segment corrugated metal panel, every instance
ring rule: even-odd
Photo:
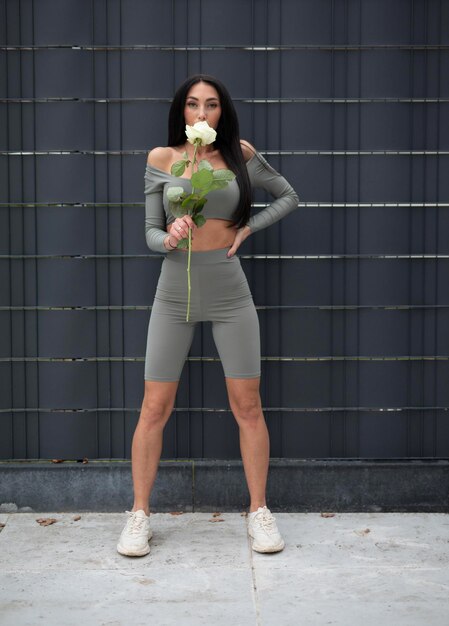
[[[91,1],[69,0],[11,1],[0,1],[2,78],[0,103],[3,121],[0,142],[0,458],[127,458],[142,398],[146,330],[161,259],[147,250],[143,232],[143,176],[147,149],[166,143],[167,112],[175,87],[190,73],[201,71],[216,75],[227,85],[237,105],[243,138],[248,138],[293,185],[301,197],[301,208],[287,219],[249,238],[239,251],[259,313],[262,337],[262,396],[274,457],[440,457],[449,455],[449,240],[449,129],[449,62],[448,1],[255,0]],[[175,411],[165,430],[163,457],[239,458],[238,428],[228,409],[222,370],[208,324],[199,325],[181,382]],[[257,191],[255,210],[270,199]]]

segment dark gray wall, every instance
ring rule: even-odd
[[[0,458],[127,458],[143,394],[143,367],[147,326],[161,260],[145,246],[143,179],[147,150],[166,143],[167,111],[175,88],[188,74],[203,70],[222,79],[234,97],[241,124],[241,135],[253,143],[299,192],[301,205],[294,215],[248,239],[239,251],[260,315],[263,361],[261,391],[274,457],[440,457],[449,455],[449,175],[449,2],[445,0],[226,0],[38,0],[1,0],[0,280]],[[208,323],[199,326],[181,381],[175,410],[164,432],[163,458],[239,458],[238,428],[228,408],[223,375]],[[254,210],[271,199],[258,191]]]

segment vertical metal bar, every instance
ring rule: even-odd
[[[360,188],[361,174],[361,155],[357,156],[357,194],[358,202],[361,202],[361,192]],[[360,254],[361,228],[361,214],[360,207],[357,211],[357,254]],[[356,417],[355,431],[357,436],[357,457],[360,457],[360,412],[357,412]],[[363,55],[359,52],[358,55],[358,91],[359,99],[361,96],[362,72],[361,68]],[[360,309],[357,309],[356,320],[357,318],[357,354],[360,354],[360,315],[361,317]],[[359,41],[362,45],[362,21],[363,1],[359,0]],[[358,361],[356,365],[357,375],[357,405],[360,405],[360,362]],[[360,299],[360,292],[361,288],[360,283],[360,260],[358,257],[356,262],[357,272],[357,298]],[[358,126],[358,144],[360,150],[361,148],[361,112],[361,108],[359,105]]]
[[[111,350],[112,340],[111,336],[112,320],[112,311],[108,309],[108,353],[111,354]],[[109,438],[109,454],[112,458],[112,433],[113,423],[112,412],[109,412],[108,418]],[[106,76],[105,78],[106,92],[109,98],[109,72],[110,56],[108,51],[106,51]],[[108,372],[108,378],[109,382],[108,389],[108,405],[111,406],[112,372],[112,363],[109,363]],[[107,44],[109,44],[109,4],[106,0],[105,5],[105,17]],[[109,251],[110,239],[110,218],[111,214],[109,210],[106,213],[106,223],[107,231],[105,239],[107,243],[107,248]],[[110,135],[109,128],[109,100],[106,105],[106,141],[109,150],[109,139]],[[108,157],[106,171],[106,180],[107,198],[109,203],[110,186],[109,163],[110,159]],[[110,292],[111,260],[109,257],[107,263],[108,291],[108,302],[110,297]],[[122,438],[123,442],[122,455],[125,458],[126,425],[123,419],[122,428]],[[98,446],[101,448],[100,440]]]
[[[176,38],[175,23],[175,4],[176,0],[171,0],[171,42],[173,47],[177,46],[176,45],[175,36]],[[176,53],[173,48],[170,53],[172,62],[172,79],[173,93],[175,90],[176,81],[175,74],[175,57]]]
[[[433,456],[437,457],[438,426],[437,411],[433,410]],[[435,211],[435,254],[439,255],[439,221],[440,211],[436,206]],[[437,310],[433,309],[434,323],[434,337],[433,354],[437,354],[438,330],[439,316]],[[434,383],[434,406],[436,406],[437,394],[437,390],[440,388],[438,384],[438,377],[439,371],[436,361],[432,364],[434,371],[433,379]],[[439,261],[435,258],[435,280],[434,303],[438,304],[439,266]],[[438,50],[437,97],[439,100],[441,93],[441,49]],[[436,151],[440,150],[441,137],[440,126],[440,116],[441,102],[437,103],[437,140]],[[439,201],[440,160],[439,154],[437,154],[436,161],[436,201]],[[439,5],[439,20],[438,43],[440,45],[442,41],[442,26],[443,22],[442,5],[442,1],[440,0]]]
[[[40,426],[40,417],[39,413],[34,413],[37,424],[37,435],[36,454],[41,457]],[[38,242],[37,238],[38,226],[37,222],[38,210],[34,205],[34,251],[37,255],[38,249]],[[35,344],[37,349],[39,342],[39,326],[38,322],[39,314],[36,310],[34,317],[34,321],[36,336],[36,340]],[[36,150],[36,106],[33,102],[33,120],[34,124],[33,133],[33,145]],[[33,63],[33,98],[36,94],[35,51],[33,51],[32,61]],[[25,455],[28,459],[28,419],[25,417]],[[38,262],[37,259],[34,263],[36,294],[38,293]],[[34,16],[34,0],[31,5],[32,15],[32,26],[33,46],[35,45]],[[24,385],[25,387],[25,399],[28,395],[27,373],[30,369],[25,367]],[[23,143],[23,106],[21,106],[21,139]],[[24,279],[23,284],[23,296],[22,301],[26,303],[26,282]],[[39,398],[39,385],[36,385],[34,392],[37,397],[38,406],[40,405]],[[23,228],[22,235],[22,249],[25,254],[25,238],[24,236],[25,228]],[[22,199],[24,191],[23,159],[22,162]],[[21,3],[19,3],[19,24],[22,25]],[[23,317],[24,327],[24,337],[26,338],[26,312]],[[34,177],[34,198],[36,199],[37,190],[36,187],[36,175]],[[25,210],[22,208],[22,224],[25,225],[24,216]],[[40,376],[39,365],[37,362],[36,367],[38,377]],[[20,53],[20,67],[22,72],[22,53]],[[25,275],[26,272],[25,262],[22,266],[22,270]],[[36,157],[34,157],[34,172],[36,173]],[[20,26],[20,40],[22,43],[22,29]],[[22,95],[22,80],[19,87]],[[26,349],[26,339],[24,344]]]
[[[202,0],[199,0],[199,14],[198,18],[199,28],[199,73],[202,73],[203,69],[202,68],[202,22],[203,17],[202,6]]]
[[[12,255],[12,210],[11,205],[12,197],[10,179],[11,181],[10,164],[10,158],[8,155],[7,160],[6,172],[8,211],[8,254]],[[14,457],[14,411],[10,412],[10,449],[11,457]],[[10,150],[10,127],[9,111],[10,107],[8,103],[6,106],[6,145],[8,154]],[[10,334],[9,347],[11,358],[13,355],[13,310],[9,311],[9,324]],[[12,295],[12,261],[8,258],[9,295],[9,305],[13,306]],[[14,370],[13,363],[10,364],[11,398],[11,406],[15,409],[13,387],[14,389]],[[8,43],[8,3],[5,1],[5,42]],[[6,97],[9,98],[9,83],[6,79]],[[6,73],[8,72],[9,67],[7,54],[5,57]]]
[[[95,59],[95,55],[91,52],[92,74],[92,95],[94,99],[93,104],[93,122],[92,127],[94,142],[94,152],[96,149],[96,137],[95,133],[96,123],[96,112],[97,108],[95,96],[96,92],[95,67],[96,63]],[[94,212],[94,236],[95,254],[98,254],[97,245],[97,239],[96,224],[97,226],[96,205],[97,199],[96,192],[95,167],[94,165],[93,180],[94,204],[93,208]],[[96,452],[97,459],[100,455],[99,426],[99,413],[95,411]],[[92,30],[91,35],[92,45],[95,45],[95,9],[94,0],[91,0]],[[100,382],[99,371],[99,363],[96,367],[97,393],[97,399],[99,395],[99,386]],[[99,315],[97,307],[95,310],[95,328],[98,329],[99,325],[98,319]],[[97,293],[97,280],[98,272],[95,270],[95,293]],[[109,413],[109,430],[111,433],[111,413]],[[98,338],[96,344],[96,354],[98,357]],[[112,455],[112,451],[110,447],[110,458]],[[123,421],[123,430],[124,428],[124,419]],[[95,260],[95,266],[97,265]]]
[[[344,150],[347,150],[348,142],[348,103],[345,101],[344,110],[344,123],[345,127],[344,138]],[[344,221],[343,226],[344,239],[343,240],[343,248],[346,253],[347,247],[347,228],[348,216],[347,207],[345,206],[343,217]],[[345,0],[344,7],[344,40],[348,41],[348,0]],[[348,98],[348,59],[349,57],[347,49],[344,53],[345,65],[345,97]],[[344,456],[346,448],[346,426],[347,412],[343,411],[342,419],[343,437],[343,451],[341,455]],[[346,391],[348,387],[348,365],[346,359],[343,366],[343,376],[345,395],[345,406],[346,404],[347,395]],[[344,197],[347,198],[347,161],[345,158],[343,167],[344,177]],[[343,278],[346,294],[347,276],[347,264],[344,264],[343,271]],[[344,351],[346,356],[347,344],[346,331],[347,323],[345,323],[344,336]],[[335,440],[332,445],[335,446]]]
[[[412,45],[409,50],[409,97],[412,98],[414,93],[414,51]],[[412,422],[412,418],[407,410],[406,415],[406,439],[405,443],[406,455],[410,454],[411,439],[410,432]],[[409,363],[407,367],[406,388],[407,405],[411,406],[411,381],[413,364]],[[408,254],[412,254],[413,222],[413,213],[409,210],[408,217]],[[414,126],[414,107],[411,107],[409,114],[409,149],[413,150],[414,138],[413,132]],[[409,159],[409,202],[412,203],[414,191],[413,188],[413,175],[414,163],[411,157]],[[407,314],[408,326],[408,348],[407,352],[411,354],[412,338],[412,312],[410,309]],[[412,0],[411,8],[409,33],[410,43],[414,42],[414,0]],[[408,272],[408,301],[411,302],[412,298],[412,283],[413,265]]]
[[[331,97],[335,98],[335,56],[333,47],[335,43],[335,0],[331,1],[331,44],[332,48],[330,52],[331,56],[331,80],[330,89]],[[333,441],[334,419],[332,412],[328,417],[329,422],[328,435],[328,454],[332,457]],[[335,106],[330,107],[331,114],[330,135],[331,146],[332,152],[335,148]],[[335,378],[335,371],[330,364],[330,388],[329,392],[330,404],[333,405],[335,397],[335,388],[334,384]],[[335,160],[332,155],[331,160],[331,200],[333,203],[335,196],[334,180],[335,176]],[[334,211],[330,211],[331,252],[334,255],[334,233],[335,229],[334,216]],[[332,351],[334,344],[334,316],[331,312],[330,317],[330,345]],[[331,259],[331,276],[334,277],[335,269],[335,265]],[[331,285],[330,301],[333,306],[334,291]],[[345,363],[342,367],[345,368]]]
[[[252,62],[252,96],[253,100],[252,107],[253,114],[251,115],[252,131],[252,137],[253,143],[255,140],[255,128],[256,130],[254,110],[255,109],[254,100],[256,97],[256,66],[255,62],[256,56],[253,51],[251,56]],[[251,40],[253,47],[256,43],[255,38],[255,4],[256,0],[251,0]],[[251,250],[253,249],[251,245]],[[252,240],[252,238],[249,239]]]
[[[122,156],[123,148],[123,106],[122,102],[123,94],[123,53],[120,48],[119,55],[119,86],[120,108],[120,136],[119,140],[120,150],[120,223],[120,253],[124,254],[124,227],[125,229],[123,214],[123,186],[123,160]],[[124,284],[125,262],[123,257],[120,262],[121,284],[121,303],[124,307],[124,298],[125,288]],[[120,47],[123,43],[122,27],[123,21],[123,0],[119,0],[119,16],[120,20],[119,29],[119,35]],[[125,372],[125,364],[123,363],[121,369],[122,387],[121,385],[122,406],[124,406]],[[125,332],[124,325],[124,313],[122,310],[121,315],[121,330],[122,334],[120,343],[123,350],[125,344],[124,339]],[[122,415],[123,422],[125,420],[125,413],[123,410]],[[112,436],[111,439],[110,437],[112,448]]]
[[[425,422],[424,411],[419,412],[420,425],[419,452],[422,457],[424,454],[424,446]],[[424,254],[426,243],[426,232],[427,216],[425,210],[422,213],[422,251]],[[423,158],[423,191],[424,201],[427,197],[427,161]],[[425,340],[425,329],[426,317],[424,314],[421,320],[421,350],[423,351]],[[428,63],[429,57],[427,51],[425,53],[424,76],[424,84],[426,91],[428,86],[427,77],[428,79]],[[425,282],[426,266],[423,264],[421,275],[422,301],[425,301]],[[428,43],[428,4],[424,2],[425,12],[425,42]],[[421,378],[422,382],[422,402],[425,397],[425,371],[424,362],[421,362],[421,366],[422,374]],[[426,112],[423,116],[424,120],[424,146],[427,146],[427,135]]]
[[[186,27],[186,42],[185,44],[188,48],[189,45],[189,4],[190,0],[185,0],[186,6],[186,17],[185,21]],[[190,51],[191,50],[187,49],[186,53],[187,59],[187,75],[191,74],[189,62],[190,64]]]

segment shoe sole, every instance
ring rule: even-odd
[[[252,540],[252,549],[255,551],[263,553],[271,553],[281,551],[285,546],[285,542],[276,546],[262,548],[258,547],[254,544],[254,540]]]
[[[117,550],[120,554],[128,556],[143,556],[149,553],[150,551],[150,545],[149,545],[145,548],[138,552],[132,552],[128,551],[123,547],[119,544],[117,546]]]
[[[148,539],[148,543],[146,547],[145,547],[140,551],[136,552],[132,552],[123,547],[119,542],[117,545],[117,550],[120,554],[128,556],[143,556],[149,553],[150,551],[150,547],[149,542],[152,537],[152,532],[151,530]]]
[[[280,543],[275,546],[267,547],[260,547],[255,543],[255,539],[252,535],[250,531],[248,531],[248,534],[251,540],[251,546],[253,550],[259,552],[268,553],[280,551],[285,548],[285,542],[283,539],[281,543]]]

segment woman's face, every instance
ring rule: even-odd
[[[200,121],[206,121],[212,128],[216,129],[221,115],[221,105],[218,92],[211,84],[203,82],[198,82],[189,89],[186,99],[184,109],[184,113],[185,123],[191,126]]]

